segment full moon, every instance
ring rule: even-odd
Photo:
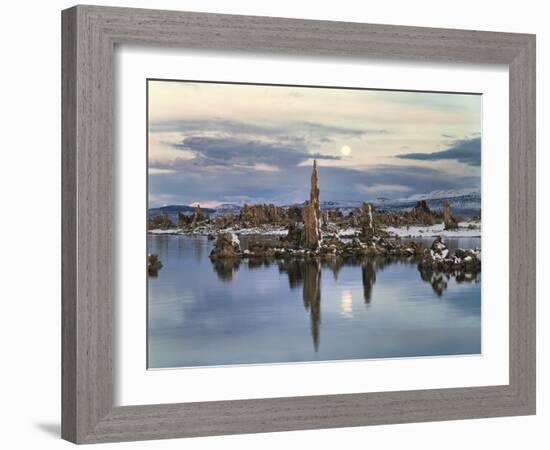
[[[347,156],[349,156],[351,152],[351,148],[347,145],[344,145],[341,149],[341,151],[342,155]]]

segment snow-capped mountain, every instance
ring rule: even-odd
[[[454,214],[471,216],[480,214],[481,206],[481,195],[478,189],[464,189],[459,190],[432,191],[428,193],[416,194],[401,199],[393,200],[388,200],[380,202],[375,202],[375,206],[380,209],[393,210],[407,210],[415,206],[418,201],[425,200],[431,210],[438,210],[442,209],[444,203],[448,202]]]
[[[372,202],[376,209],[391,211],[403,211],[412,209],[418,201],[425,200],[430,208],[435,211],[441,210],[445,202],[448,202],[454,214],[467,216],[471,216],[480,214],[481,206],[481,196],[479,191],[474,189],[435,191],[427,193],[417,194],[398,199],[378,198]],[[345,201],[322,201],[320,205],[322,210],[339,210],[346,214],[362,206],[363,201],[344,200]]]
[[[426,200],[446,198],[453,198],[471,196],[475,196],[480,197],[480,193],[478,189],[472,188],[466,188],[468,189],[446,190],[437,190],[426,193],[415,194],[405,197],[397,201],[413,201]]]

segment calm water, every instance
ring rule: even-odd
[[[155,277],[149,277],[148,314],[148,364],[150,368],[373,358],[481,353],[481,285],[479,281],[457,280],[451,277],[421,275],[415,264],[384,260],[367,260],[344,263],[322,264],[300,261],[259,264],[244,261],[213,264],[208,257],[214,242],[202,237],[149,235],[148,240],[149,252],[158,254],[164,266]],[[468,247],[481,246],[479,238],[447,240],[450,247]]]

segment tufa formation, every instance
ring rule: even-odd
[[[311,177],[310,198],[309,202],[305,202],[303,209],[303,221],[304,225],[303,242],[303,247],[313,250],[320,248],[321,234],[321,214],[319,197],[320,193],[318,185],[318,177],[316,160],[314,160],[313,168]]]
[[[458,227],[458,222],[455,217],[451,215],[451,209],[448,203],[449,202],[445,202],[443,206],[443,216],[444,226],[445,230],[450,230],[457,229]]]

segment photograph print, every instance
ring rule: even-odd
[[[473,93],[450,93],[311,86],[271,85],[151,79],[147,80],[147,367],[151,369],[372,359],[481,354],[481,95]]]

